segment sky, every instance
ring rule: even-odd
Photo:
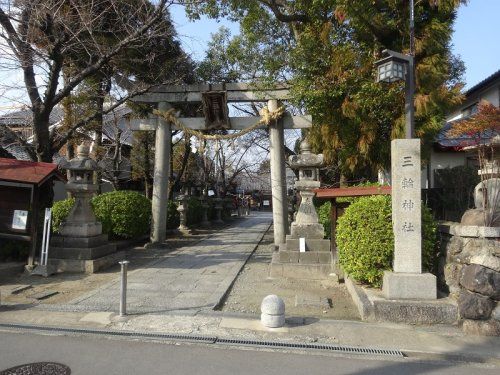
[[[500,69],[500,0],[470,0],[468,5],[460,7],[454,28],[454,32],[452,41],[454,54],[460,55],[466,66],[464,78],[466,90]],[[175,5],[171,10],[172,16],[177,28],[180,37],[187,52],[192,54],[196,60],[202,59],[208,42],[211,38],[210,34],[215,32],[222,26],[228,27],[233,35],[238,33],[239,29],[238,25],[225,20],[219,21],[205,19],[191,23],[185,16],[183,8]]]
[[[464,77],[465,89],[469,88],[486,78],[500,69],[500,44],[498,38],[500,34],[500,0],[469,0],[469,5],[461,6],[458,12],[458,16],[454,26],[454,32],[452,40],[453,52],[461,57],[465,64],[466,70]],[[207,45],[211,38],[211,34],[216,32],[222,26],[228,27],[233,35],[239,33],[239,25],[225,20],[217,21],[204,18],[198,21],[192,22],[186,18],[183,7],[174,4],[170,10],[180,38],[186,51],[192,55],[195,60],[201,60],[204,56]],[[12,104],[17,105],[25,100],[25,90],[14,92],[7,96],[0,95],[0,113],[8,112],[13,109]],[[4,72],[0,72],[0,79],[5,83],[9,80],[17,80],[22,79],[22,73],[13,74],[9,72],[8,79]]]

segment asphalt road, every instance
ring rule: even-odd
[[[357,357],[343,357],[336,355],[316,355],[309,353],[295,353],[275,351],[247,350],[217,347],[206,345],[173,344],[101,337],[83,336],[60,336],[40,335],[32,333],[0,332],[0,372],[8,368],[28,363],[44,361],[61,363],[70,367],[73,374],[158,374],[221,375],[250,374],[254,375],[275,374],[348,374],[352,375],[429,374],[444,374],[465,375],[498,374],[500,370],[490,365],[469,364],[443,361],[419,361],[408,359],[390,361]]]

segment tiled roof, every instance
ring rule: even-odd
[[[478,83],[466,91],[465,95],[468,96],[472,95],[476,91],[480,90],[496,80],[500,80],[500,70],[499,70],[494,73]]]
[[[39,185],[46,181],[49,178],[53,176],[60,178],[62,177],[58,173],[57,165],[52,163],[48,163],[25,161],[13,159],[0,158],[0,180],[32,184]]]

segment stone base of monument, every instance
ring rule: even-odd
[[[281,244],[278,252],[274,253],[270,267],[270,277],[279,277],[299,279],[317,280],[328,279],[336,275],[332,254],[330,251],[330,240],[319,238],[305,238],[305,251],[300,252],[300,239],[287,235],[285,244]]]
[[[58,272],[79,273],[95,273],[99,271],[110,267],[117,264],[118,262],[126,257],[126,251],[118,251],[96,259],[63,259],[49,258],[48,264],[54,267]]]
[[[380,322],[387,322],[413,324],[458,324],[459,319],[457,303],[451,297],[425,300],[411,299],[390,299],[385,296],[383,292],[379,289],[365,287],[357,284],[347,276],[345,282],[347,288],[350,293],[363,321]]]
[[[54,236],[51,240],[51,246],[49,250],[49,264],[57,269],[57,272],[78,272],[93,273],[110,266],[123,257],[123,253],[117,253],[115,244],[109,244],[107,235],[101,234],[100,235],[89,237],[74,237]],[[116,257],[121,254],[119,258]]]
[[[400,273],[385,271],[383,278],[383,290],[384,294],[387,299],[405,299],[428,300],[437,299],[437,283],[436,278],[433,274],[427,273]]]

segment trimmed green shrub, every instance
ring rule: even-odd
[[[96,216],[103,226],[103,232],[110,234],[113,236],[124,238],[131,238],[144,235],[148,233],[150,229],[151,217],[151,201],[143,195],[134,191],[114,191],[96,196],[91,200],[93,209]]]
[[[180,223],[180,215],[178,211],[177,210],[177,206],[175,202],[173,201],[168,201],[167,208],[167,229],[177,229]]]
[[[134,191],[114,191],[96,196],[91,201],[92,207],[97,219],[102,223],[103,233],[107,234],[112,237],[125,238],[131,238],[143,235],[148,233],[150,229],[151,215],[151,201],[143,195]],[[74,203],[74,199],[70,198],[62,201],[55,202],[52,208],[52,224],[53,232],[57,233],[60,225],[67,217]]]
[[[331,206],[331,202],[327,201],[317,208],[317,212],[319,221],[323,226],[325,231],[325,237],[330,239],[331,235],[331,223],[330,216]]]
[[[359,198],[345,210],[344,214],[338,220],[336,240],[338,248],[339,263],[347,274],[356,281],[379,287],[382,281],[383,271],[392,269],[394,246],[394,240],[391,217],[392,213],[390,196],[372,196]],[[429,209],[422,204],[422,226],[423,270],[432,271],[436,254],[437,239],[436,234],[436,224]]]
[[[69,213],[75,202],[74,198],[69,198],[64,200],[55,202],[52,207],[52,230],[55,234],[59,232],[59,227],[69,214]]]

